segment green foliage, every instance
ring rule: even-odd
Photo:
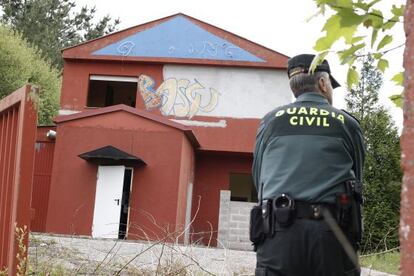
[[[401,108],[403,104],[403,92],[399,93],[401,94],[396,94],[389,97],[390,99],[396,106]]]
[[[403,104],[403,90],[402,92],[395,94],[389,97],[394,103],[397,106],[401,108]],[[391,79],[395,84],[399,86],[403,86],[404,78],[404,72],[400,72],[393,76],[393,78]]]
[[[347,81],[348,85],[352,86],[353,85],[357,84],[359,81],[359,75],[354,66],[353,66],[349,68],[347,75]]]
[[[356,116],[360,121],[364,133],[367,149],[364,172],[364,194],[366,198],[366,202],[364,206],[364,233],[362,245],[362,250],[367,252],[393,248],[399,245],[398,233],[399,217],[400,195],[400,189],[402,178],[402,174],[400,166],[400,151],[398,131],[393,122],[387,110],[378,103],[379,98],[378,94],[383,82],[382,73],[376,68],[373,57],[367,55],[362,63],[362,67],[360,70],[361,80],[347,96],[346,99],[348,110]]]
[[[393,39],[393,37],[389,35],[385,35],[382,40],[378,43],[377,50],[377,51],[383,48],[387,45],[391,43]]]
[[[400,167],[400,151],[399,136],[396,128],[391,120],[390,116],[384,108],[379,108],[372,113],[366,116],[361,125],[364,130],[365,136],[367,143],[367,153],[365,165],[364,176],[366,202],[364,206],[364,239],[362,243],[364,251],[373,251],[384,250],[399,246],[398,228],[399,224],[400,192],[402,177],[402,173]]]
[[[96,23],[93,23],[95,16],[96,8],[81,7],[80,11],[75,11],[76,6],[75,1],[65,0],[0,0],[0,7],[3,12],[1,18],[1,22],[10,26],[15,30],[22,34],[25,39],[40,49],[44,58],[50,59],[55,67],[61,69],[63,64],[61,53],[61,49],[92,39],[99,37],[114,31],[119,23],[119,20],[112,21],[109,16],[105,16]]]
[[[342,38],[345,44],[345,48],[333,52],[337,53],[342,64],[348,64],[348,89],[359,82],[358,76],[355,72],[353,65],[356,60],[360,56],[358,50],[364,49],[364,51],[378,60],[376,67],[384,73],[389,66],[388,60],[383,56],[388,52],[403,46],[404,42],[395,45],[393,38],[392,31],[395,26],[402,23],[405,5],[396,6],[391,0],[389,10],[392,15],[390,18],[386,18],[381,10],[375,8],[378,3],[384,4],[385,0],[314,0],[318,6],[319,13],[324,15],[328,9],[332,13],[327,20],[322,30],[326,33],[316,41],[314,49],[319,52],[331,51],[334,45]],[[391,99],[396,99],[395,103],[403,99],[398,95],[394,95]]]
[[[30,46],[22,37],[6,27],[0,25],[0,99],[6,96],[27,83],[32,83],[40,86],[40,93],[38,119],[40,124],[50,124],[53,116],[56,115],[58,108],[60,83],[59,72],[48,63],[41,58],[37,50]]]
[[[377,70],[374,64],[374,59],[371,55],[364,58],[365,59],[360,58],[361,64],[360,72],[361,76],[361,81],[356,84],[352,84],[353,89],[347,94],[345,98],[348,110],[356,115],[360,121],[364,121],[366,115],[372,113],[378,109],[378,105],[379,97],[378,92],[381,87],[383,83],[383,78],[381,72]],[[356,71],[355,65],[352,69]]]
[[[403,85],[404,77],[404,76],[403,72],[400,72],[393,76],[393,78],[391,80],[395,82],[397,84],[401,86]]]

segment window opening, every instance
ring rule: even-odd
[[[257,202],[258,198],[257,199],[257,194],[253,181],[252,175],[250,174],[244,173],[246,174],[240,173],[230,173],[230,185],[231,197],[231,201],[256,202]]]
[[[87,105],[89,107],[103,107],[115,105],[120,104],[124,104],[132,107],[136,107],[137,82],[114,81],[106,80],[97,80],[91,79],[89,82],[89,89]]]

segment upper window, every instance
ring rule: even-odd
[[[105,76],[91,75],[89,82],[89,88],[87,106],[90,107],[103,107],[115,105],[120,104],[124,104],[132,107],[136,107],[137,82],[137,78],[127,77]]]

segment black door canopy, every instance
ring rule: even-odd
[[[80,154],[79,157],[89,162],[100,165],[120,165],[133,166],[146,165],[146,163],[140,158],[130,154],[110,145]]]

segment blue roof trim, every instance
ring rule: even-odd
[[[107,46],[92,53],[92,55],[102,55],[140,57],[172,58],[195,59],[224,60],[229,61],[264,62],[266,61],[233,44],[217,36],[210,33],[182,16],[177,16],[152,28],[132,35]]]

